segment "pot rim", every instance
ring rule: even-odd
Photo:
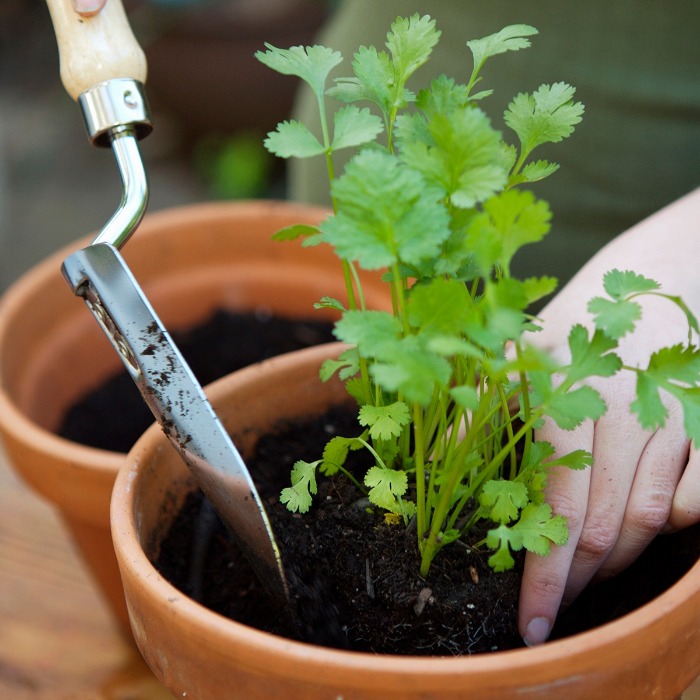
[[[176,217],[178,228],[229,218],[234,214],[237,219],[258,218],[262,207],[268,214],[278,211],[287,218],[297,216],[302,220],[312,218],[320,220],[330,213],[328,207],[280,200],[250,200],[212,201],[188,204],[163,209],[148,213],[140,227],[157,232],[166,229]],[[97,468],[111,473],[120,467],[124,458],[124,453],[89,446],[66,439],[39,425],[19,409],[6,387],[0,369],[0,425],[5,432],[9,432],[5,426],[13,425],[12,432],[27,436],[27,441],[42,449],[45,454],[63,453],[74,466],[92,469]],[[90,244],[95,237],[94,233],[79,238],[63,246],[32,266],[11,284],[0,297],[0,349],[9,341],[9,337],[18,318],[27,313],[31,300],[39,299],[47,286],[54,280],[64,260],[75,251]],[[77,307],[76,317],[84,312],[83,308]],[[125,257],[129,257],[128,243],[125,247]]]
[[[19,408],[6,388],[4,382],[0,382],[0,412],[3,429],[6,424],[16,426],[12,429],[16,434],[25,435],[27,440],[47,453],[62,452],[73,464],[93,468],[96,464],[102,466],[110,461],[109,470],[118,469],[124,459],[122,454],[70,441],[37,424]],[[64,259],[77,250],[89,244],[94,236],[84,236],[64,246],[32,267],[11,284],[0,299],[0,348],[10,341],[10,337],[16,320],[28,312],[29,300],[40,299],[45,288],[56,275]]]
[[[573,656],[586,656],[591,646],[609,648],[611,657],[617,657],[615,649],[622,639],[646,632],[659,647],[665,642],[663,620],[687,600],[695,599],[700,606],[700,560],[672,586],[652,601],[618,619],[587,631],[535,647],[447,658],[374,654],[366,652],[332,649],[289,639],[259,630],[222,616],[189,598],[159,575],[138,543],[137,532],[130,509],[133,505],[133,495],[148,443],[167,444],[158,426],[152,426],[135,445],[121,469],[114,488],[111,512],[114,545],[121,566],[140,571],[138,577],[147,589],[149,598],[155,601],[159,598],[174,606],[173,617],[197,619],[195,635],[206,629],[224,645],[231,644],[241,647],[243,638],[249,650],[245,653],[250,666],[270,664],[270,658],[286,667],[290,675],[301,679],[309,676],[309,661],[321,669],[329,666],[342,667],[345,671],[404,676],[415,678],[443,674],[454,679],[465,674],[510,673],[534,664],[541,668],[556,668],[557,664]],[[213,403],[226,394],[238,383],[249,379],[263,365],[271,367],[282,366],[296,356],[308,356],[308,360],[319,362],[344,347],[339,343],[331,343],[286,354],[238,371],[207,386],[206,393]],[[589,669],[596,670],[596,659],[591,656],[585,663]],[[126,500],[128,508],[121,507]]]

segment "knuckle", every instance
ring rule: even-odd
[[[588,518],[585,523],[578,542],[576,555],[579,560],[586,562],[601,560],[607,556],[613,548],[618,538],[619,533],[618,529],[609,518]]]
[[[671,500],[668,494],[662,494],[650,494],[648,499],[641,505],[635,508],[628,513],[624,527],[640,533],[652,535],[657,533],[667,522],[671,511]]]
[[[694,488],[688,489],[679,488],[674,497],[672,508],[669,518],[669,524],[676,529],[681,529],[700,522],[700,486],[694,484]]]
[[[553,512],[564,517],[566,519],[569,532],[577,532],[581,527],[583,523],[583,512],[580,503],[570,494],[561,491],[549,494],[547,502],[551,507]]]
[[[567,576],[563,571],[544,566],[529,568],[526,560],[525,573],[521,582],[520,599],[520,609],[535,610],[551,609],[552,607],[556,610],[564,596],[567,582]]]
[[[528,583],[529,588],[539,597],[546,600],[558,600],[562,597],[565,587],[565,581],[543,572],[531,577]]]

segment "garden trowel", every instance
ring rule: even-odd
[[[148,184],[137,142],[152,130],[144,89],[146,59],[133,35],[120,0],[108,0],[102,12],[88,19],[74,12],[71,0],[47,0],[59,46],[62,82],[70,95],[80,104],[91,143],[112,149],[123,181],[122,202],[92,243],[64,260],[63,273],[75,294],[83,299],[113,345],[159,424],[186,464],[264,584],[277,601],[287,604],[289,595],[278,546],[259,495],[244,462],[194,376],[138,284],[119,251],[140,223],[148,202]]]

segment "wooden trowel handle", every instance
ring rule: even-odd
[[[83,17],[74,11],[71,0],[46,0],[52,20],[59,50],[61,79],[68,94],[75,100],[84,92],[99,83],[117,78],[130,78],[145,84],[147,68],[145,55],[134,36],[125,13],[121,0],[108,0],[101,12],[92,17]]]

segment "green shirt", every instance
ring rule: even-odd
[[[507,24],[527,23],[540,30],[529,49],[492,58],[484,69],[481,89],[493,88],[496,92],[481,104],[510,141],[516,138],[503,123],[503,112],[515,93],[533,91],[542,83],[565,81],[577,87],[576,99],[584,102],[587,112],[573,135],[562,143],[536,150],[535,157],[549,158],[561,164],[561,169],[547,180],[531,188],[550,203],[554,214],[552,231],[543,243],[527,247],[516,258],[513,271],[519,276],[552,274],[563,282],[612,237],[700,184],[700,2],[696,0],[589,0],[573,3],[562,0],[349,0],[341,4],[317,42],[340,51],[346,59],[331,76],[351,75],[350,58],[361,43],[384,48],[385,35],[395,17],[416,13],[432,15],[443,34],[430,62],[416,73],[410,86],[418,90],[441,72],[466,83],[473,64],[465,41],[494,33]],[[328,187],[323,158],[289,162],[290,198],[326,204]],[[300,93],[296,117],[313,124],[316,108],[307,91]]]

